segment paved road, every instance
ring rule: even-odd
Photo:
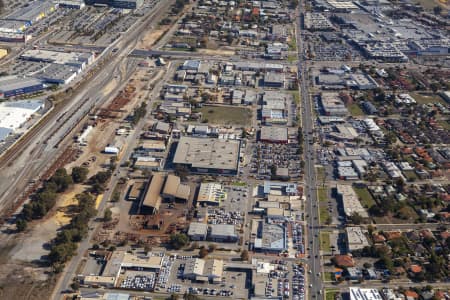
[[[319,213],[317,208],[314,204],[318,203],[316,188],[317,183],[316,178],[314,161],[313,134],[312,136],[313,126],[313,114],[311,101],[308,91],[308,76],[306,63],[303,57],[303,43],[301,35],[301,24],[300,13],[304,8],[304,3],[301,1],[296,13],[296,33],[298,56],[299,61],[298,64],[299,90],[301,98],[301,116],[304,141],[305,177],[306,209],[307,218],[306,222],[308,225],[306,242],[310,250],[307,252],[309,256],[307,262],[310,274],[309,273],[308,283],[310,287],[308,290],[309,295],[309,299],[315,297],[318,299],[323,299],[323,285],[321,273],[320,245],[319,238],[320,234]]]

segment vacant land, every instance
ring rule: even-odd
[[[329,232],[321,232],[320,235],[320,247],[322,251],[331,251],[331,247],[330,238]]]
[[[324,182],[326,178],[325,169],[324,167],[317,167],[316,170],[317,181],[320,183],[323,183]]]
[[[325,299],[328,300],[334,300],[336,295],[337,293],[338,295],[339,291],[334,289],[327,289],[325,292]]]
[[[360,199],[361,204],[366,208],[370,208],[372,206],[376,204],[373,198],[367,188],[362,188],[354,187],[355,192],[358,196]]]
[[[440,96],[434,95],[427,95],[419,93],[413,92],[409,94],[420,104],[439,103],[446,105],[446,103]]]
[[[362,111],[362,110],[357,103],[353,103],[347,107],[349,111],[352,116],[362,116],[366,114]]]
[[[450,130],[450,124],[448,120],[439,120],[438,123],[440,125],[446,130]]]
[[[230,125],[245,126],[249,126],[252,118],[252,112],[250,109],[237,107],[215,106],[205,106],[199,109],[202,114],[203,121],[211,124]]]
[[[327,188],[319,188],[318,191],[318,198],[320,202],[324,202],[328,200],[328,193]]]
[[[427,10],[431,10],[436,6],[440,6],[445,9],[450,9],[449,4],[450,2],[445,0],[440,1],[438,0],[418,0],[417,2]],[[445,10],[444,10],[442,14],[445,14]]]
[[[323,278],[324,281],[329,281],[327,282],[333,281],[333,273],[331,272],[324,272],[323,275],[324,275]]]

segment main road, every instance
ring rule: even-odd
[[[304,2],[300,0],[296,13],[296,34],[298,57],[298,68],[299,90],[301,98],[301,123],[304,140],[304,155],[305,165],[304,176],[305,180],[306,206],[305,206],[307,218],[306,222],[308,226],[307,231],[307,249],[308,257],[307,261],[309,274],[308,281],[309,289],[308,287],[309,298],[317,297],[319,299],[323,299],[323,285],[321,273],[320,243],[319,239],[320,235],[320,226],[319,213],[317,208],[318,199],[316,189],[317,184],[314,161],[314,154],[313,125],[314,115],[308,89],[308,76],[306,62],[304,59],[304,44],[302,40],[301,30],[302,26],[301,17],[301,11],[304,10]]]
[[[71,142],[69,138],[64,139],[93,107],[99,107],[109,100],[120,87],[120,83],[127,79],[130,67],[126,65],[128,56],[148,27],[156,25],[165,12],[174,1],[160,1],[149,14],[141,18],[121,37],[109,46],[101,56],[107,58],[106,62],[94,76],[88,79],[82,90],[78,92],[70,99],[60,105],[57,111],[42,121],[45,125],[25,136],[20,143],[20,149],[16,149],[2,158],[0,169],[0,210],[11,206],[26,188],[29,181],[40,177],[45,170],[49,168],[59,156],[67,145]],[[103,87],[113,87],[108,90]],[[114,52],[113,47],[119,49]]]

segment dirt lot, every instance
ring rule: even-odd
[[[159,29],[149,30],[148,32],[140,41],[137,46],[137,48],[143,49],[141,48],[149,49],[168,29],[169,31],[170,26],[168,25],[164,25],[157,28]]]
[[[38,268],[28,263],[22,263],[11,260],[10,253],[17,246],[14,244],[3,244],[0,249],[0,299],[16,300],[41,299],[49,299],[51,291],[52,291],[55,281],[53,277],[50,278],[44,273],[42,268]]]

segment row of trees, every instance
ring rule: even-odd
[[[81,241],[88,234],[88,223],[91,218],[95,216],[97,212],[95,208],[95,198],[90,192],[84,192],[76,196],[78,203],[75,209],[77,213],[72,219],[68,226],[57,234],[56,238],[52,242],[51,248],[48,257],[50,263],[56,273],[62,271],[65,262],[67,262],[74,255],[77,248],[77,243]]]
[[[133,115],[131,117],[131,123],[134,125],[136,125],[139,121],[142,118],[146,115],[147,111],[146,106],[147,106],[145,102],[142,102],[140,106],[134,109]]]
[[[49,180],[45,182],[42,188],[35,194],[31,198],[31,202],[24,205],[22,212],[22,226],[24,221],[30,221],[34,219],[39,219],[45,216],[49,210],[53,208],[56,203],[57,194],[66,191],[73,182],[72,176],[68,175],[66,169],[62,168],[57,170],[53,176]]]
[[[21,215],[17,218],[16,225],[18,231],[24,231],[27,227],[27,222],[37,219],[43,218],[55,205],[58,194],[65,191],[74,183],[81,183],[85,181],[88,173],[88,169],[81,167],[74,167],[71,175],[68,174],[66,169],[62,168],[58,169],[52,177],[44,183],[43,187],[31,197],[31,201],[24,205]]]
[[[185,5],[189,3],[189,0],[176,0],[176,1],[172,8],[172,13],[177,14],[183,11]]]

